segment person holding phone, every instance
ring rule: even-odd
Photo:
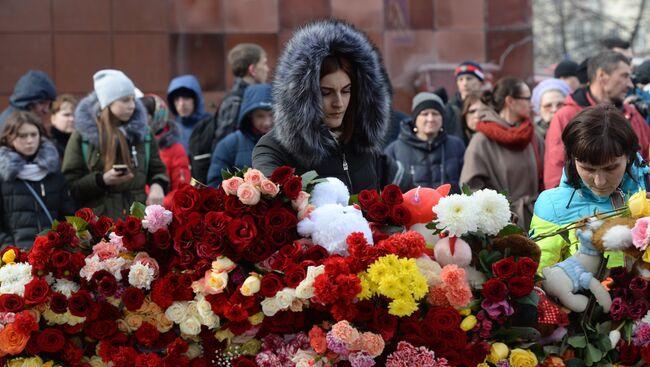
[[[65,152],[63,164],[63,173],[70,186],[72,195],[82,207],[90,207],[99,215],[105,215],[115,219],[126,216],[132,203],[136,201],[148,204],[162,204],[169,180],[166,174],[166,167],[160,158],[157,142],[152,136],[147,122],[147,111],[140,101],[135,99],[135,88],[131,80],[119,70],[99,70],[93,77],[94,83],[94,91],[80,102],[75,112],[75,131],[70,138]],[[146,184],[150,187],[148,195],[144,192]]]

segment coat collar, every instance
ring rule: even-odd
[[[2,146],[0,149],[0,179],[4,182],[12,181],[28,162],[18,153],[14,150],[6,146]],[[55,146],[48,139],[43,139],[34,159],[28,163],[33,163],[46,170],[47,170],[48,174],[56,172],[60,170],[60,162],[59,155]]]

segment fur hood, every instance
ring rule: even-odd
[[[101,110],[98,98],[94,91],[80,101],[75,111],[75,129],[91,144],[99,147],[99,132],[96,120]],[[136,98],[136,106],[133,114],[129,121],[121,125],[120,129],[130,143],[134,144],[144,141],[144,139],[149,132],[147,111],[143,104]]]
[[[287,44],[278,62],[273,82],[274,120],[273,135],[283,148],[290,152],[297,161],[306,166],[313,166],[321,163],[337,145],[323,121],[324,117],[319,77],[321,64],[325,57],[334,54],[346,57],[357,71],[357,84],[356,88],[357,112],[355,129],[352,140],[354,148],[360,152],[380,152],[382,140],[389,116],[390,97],[387,76],[380,55],[367,36],[350,25],[342,21],[331,19],[312,23],[298,30]]]
[[[0,179],[4,182],[12,181],[24,167],[27,162],[21,155],[14,150],[6,146],[2,146],[0,149]],[[47,170],[48,174],[54,173],[60,170],[60,161],[58,152],[55,146],[47,139],[43,139],[39,148],[32,162],[44,169]]]

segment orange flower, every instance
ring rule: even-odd
[[[8,354],[12,355],[16,355],[22,352],[26,346],[29,339],[29,335],[26,335],[18,331],[14,324],[10,324],[0,331],[0,357],[4,357]]]
[[[544,367],[565,367],[565,365],[562,359],[562,358],[555,356],[547,356],[542,365]]]
[[[328,350],[327,349],[326,335],[322,329],[317,326],[313,326],[309,333],[310,344],[316,353],[321,354]]]

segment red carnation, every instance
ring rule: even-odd
[[[385,222],[388,216],[390,211],[390,207],[386,204],[382,202],[377,202],[371,206],[368,210],[368,217],[371,221],[380,223]]]
[[[14,324],[16,328],[19,332],[23,334],[28,335],[32,332],[38,330],[38,325],[34,317],[29,311],[23,311],[16,314]]]
[[[523,257],[518,259],[517,266],[517,274],[524,277],[528,277],[533,278],[536,273],[539,265],[535,261],[528,257]]]
[[[24,298],[27,305],[40,304],[46,301],[50,291],[50,287],[44,279],[35,277],[28,283],[25,286]]]
[[[91,223],[95,222],[96,218],[96,216],[91,208],[87,208],[78,209],[75,213],[75,216],[80,218],[84,220],[85,222],[90,224]]]
[[[66,312],[68,308],[68,302],[67,297],[63,294],[59,292],[53,292],[51,297],[49,306],[50,308],[54,313],[61,314]]]
[[[294,176],[286,181],[282,188],[284,195],[288,198],[292,200],[297,198],[299,194],[302,189],[302,178],[299,176]]]
[[[398,185],[390,184],[385,187],[381,193],[381,197],[383,202],[388,205],[392,206],[400,204],[403,202],[403,198],[402,193]]]
[[[155,326],[145,321],[135,332],[135,336],[138,343],[146,347],[152,347],[159,337],[160,333]]]
[[[138,355],[135,361],[135,367],[162,367],[166,365],[161,358],[161,357],[151,351],[150,353],[144,353]]]
[[[264,276],[261,281],[260,290],[261,294],[265,297],[269,298],[275,296],[276,293],[284,287],[282,280],[277,274],[273,273],[269,273]]]
[[[17,313],[23,309],[25,303],[22,297],[18,296],[19,295],[6,293],[4,294],[0,294],[0,312],[8,312]]]
[[[534,283],[532,278],[528,277],[519,276],[515,276],[509,280],[508,284],[512,297],[516,298],[520,298],[526,296],[530,294],[534,287]]]
[[[362,208],[362,209],[366,210],[375,203],[379,200],[379,193],[375,190],[371,190],[365,189],[360,191],[358,195],[358,199],[359,203]]]
[[[497,261],[492,264],[492,271],[494,276],[502,280],[507,280],[516,274],[517,266],[514,260],[514,257],[510,256],[510,257]]]
[[[508,289],[505,283],[500,280],[496,278],[492,278],[488,280],[483,284],[482,293],[484,297],[492,302],[499,302],[504,300],[507,295]]]
[[[135,311],[139,309],[142,305],[144,301],[145,295],[141,289],[133,287],[129,287],[123,292],[121,299],[127,310],[131,311]]]
[[[52,328],[47,328],[38,335],[37,339],[37,343],[40,350],[46,352],[51,353],[55,353],[62,349],[65,343],[65,337],[62,331],[58,329]]]
[[[277,184],[284,185],[287,180],[291,178],[294,174],[295,170],[292,168],[288,166],[280,166],[274,170],[270,178],[270,180]]]
[[[240,304],[236,303],[237,304],[229,304],[225,307],[224,312],[224,316],[229,320],[236,322],[241,322],[247,319],[249,315],[246,309]]]

